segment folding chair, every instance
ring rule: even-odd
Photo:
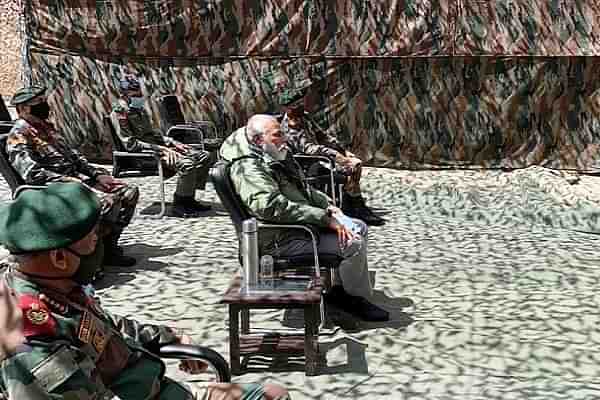
[[[161,121],[163,125],[163,130],[167,132],[166,136],[172,137],[184,143],[187,143],[185,136],[186,132],[180,128],[187,126],[193,126],[200,129],[202,133],[201,140],[206,150],[210,152],[216,152],[219,158],[218,150],[225,139],[219,137],[216,126],[213,122],[205,120],[191,121],[186,121],[181,109],[180,104],[176,95],[165,95],[156,98],[159,105],[159,110],[161,117]]]
[[[259,236],[261,230],[270,229],[277,229],[284,230],[295,229],[302,230],[308,233],[312,240],[313,246],[313,256],[307,256],[279,257],[274,260],[274,267],[275,271],[281,271],[287,269],[294,269],[305,270],[314,268],[315,276],[320,278],[322,266],[330,275],[330,279],[333,275],[332,270],[338,267],[342,259],[334,255],[324,255],[318,253],[317,244],[317,239],[311,229],[303,225],[269,224],[258,222]],[[233,224],[238,240],[238,249],[241,250],[242,230],[243,221],[253,217],[242,203],[232,184],[229,173],[230,163],[220,160],[210,171],[210,177],[218,196],[229,215]],[[322,324],[325,320],[325,313],[324,304],[322,301],[321,308],[321,318]],[[242,255],[238,252],[240,263]]]
[[[343,198],[343,187],[347,180],[347,177],[337,172],[335,166],[335,161],[325,156],[319,156],[296,154],[294,158],[302,168],[306,176],[306,182],[312,186],[330,195],[334,204],[341,208]]]

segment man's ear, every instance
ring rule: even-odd
[[[53,266],[53,267],[63,271],[67,269],[66,251],[65,253],[65,251],[61,249],[56,249],[58,250],[51,250],[49,254],[50,259]]]

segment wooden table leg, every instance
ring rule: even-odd
[[[242,308],[241,311],[241,333],[244,335],[249,334],[250,330],[250,312],[249,308]]]
[[[318,360],[318,321],[319,305],[308,305],[304,307],[305,335],[304,339],[305,353],[305,372],[307,376],[312,376],[317,374]]]
[[[240,347],[239,324],[239,307],[230,303],[229,308],[229,329],[230,351],[230,361],[231,373],[235,375],[239,375],[241,371],[240,358]]]

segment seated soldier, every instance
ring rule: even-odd
[[[167,179],[178,173],[178,180],[173,199],[173,214],[179,217],[194,217],[200,212],[208,211],[212,208],[195,200],[196,189],[204,190],[208,175],[210,164],[210,156],[208,152],[197,150],[172,138],[164,136],[159,130],[153,128],[150,116],[144,108],[144,99],[139,81],[134,75],[126,75],[120,82],[121,99],[113,105],[113,110],[119,123],[120,130],[119,135],[128,151],[137,152],[148,150],[160,152]]]
[[[90,189],[76,183],[57,183],[45,188],[25,191],[13,202],[0,208],[0,241],[14,256],[15,262],[4,275],[5,282],[15,294],[19,310],[0,311],[11,326],[2,329],[13,333],[0,339],[5,356],[0,369],[0,390],[9,400],[42,399],[84,400],[117,398],[123,400],[261,399],[288,398],[287,390],[277,385],[210,383],[205,389],[189,388],[164,376],[165,364],[153,353],[164,344],[192,344],[189,336],[176,334],[172,328],[143,324],[134,320],[115,316],[102,308],[96,299],[87,293],[84,286],[98,265],[95,255],[97,242],[96,228],[102,207]],[[201,361],[183,360],[179,369],[189,373],[200,373],[208,366]],[[19,332],[20,313],[24,324],[24,332]],[[0,306],[14,308],[12,299]],[[17,346],[24,336],[26,346]]]
[[[288,143],[293,153],[298,154],[325,156],[335,160],[337,172],[348,177],[344,189],[344,194],[342,204],[342,210],[348,215],[362,220],[370,225],[379,226],[385,223],[384,219],[374,214],[371,209],[367,207],[361,192],[360,181],[362,170],[362,162],[357,156],[341,147],[334,136],[329,135],[313,121],[305,110],[307,98],[302,91],[295,94],[284,96],[281,101],[284,114],[281,122],[282,128],[288,137]]]
[[[389,318],[389,313],[366,300],[373,292],[367,264],[367,227],[361,220],[353,220],[355,231],[337,221],[336,215],[341,215],[341,210],[329,205],[327,196],[305,184],[302,170],[292,157],[287,157],[286,139],[275,117],[267,115],[254,115],[248,122],[247,127],[238,129],[222,144],[221,153],[223,159],[231,162],[230,175],[233,184],[244,205],[257,219],[272,223],[299,224],[318,227],[318,250],[320,254],[338,255],[341,259],[336,285],[329,291],[326,300],[342,309],[367,321],[383,321]],[[277,257],[283,257],[313,255],[312,241],[303,232],[295,230],[260,232],[259,243],[262,252]]]
[[[137,187],[113,178],[106,169],[92,166],[78,151],[70,148],[60,134],[48,120],[50,110],[46,96],[46,88],[38,85],[19,89],[12,98],[11,104],[15,105],[19,117],[9,134],[6,151],[12,165],[28,185],[43,185],[53,182],[69,181],[82,182],[92,187],[103,203],[103,222],[100,233],[103,238],[105,248],[104,263],[108,265],[123,266],[131,266],[135,264],[135,258],[123,256],[122,249],[117,244],[123,229],[131,222],[139,197],[139,191]]]

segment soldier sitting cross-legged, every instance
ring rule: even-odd
[[[246,399],[288,399],[287,390],[277,385],[210,383],[204,388],[191,388],[165,377],[165,364],[154,353],[164,344],[191,344],[191,339],[167,327],[143,324],[131,319],[114,316],[102,307],[85,289],[99,263],[96,232],[101,206],[96,196],[86,187],[77,183],[56,183],[44,188],[23,191],[13,203],[0,207],[0,243],[14,255],[16,263],[10,266],[0,285],[0,399],[4,396],[11,400],[97,400],[101,399],[144,400]],[[208,367],[201,361],[183,360],[179,368],[188,373],[200,373]],[[6,285],[14,295],[7,293]]]
[[[119,89],[121,93],[121,99],[113,105],[113,111],[119,124],[119,135],[128,151],[137,152],[146,150],[159,152],[167,178],[178,174],[177,186],[173,198],[173,215],[180,217],[194,217],[200,212],[211,210],[209,205],[201,203],[195,200],[195,193],[197,189],[204,189],[208,176],[209,167],[212,161],[210,153],[202,150],[197,150],[170,137],[164,136],[160,130],[154,128],[149,115],[144,108],[144,98],[139,80],[134,75],[126,75],[120,82]]]

